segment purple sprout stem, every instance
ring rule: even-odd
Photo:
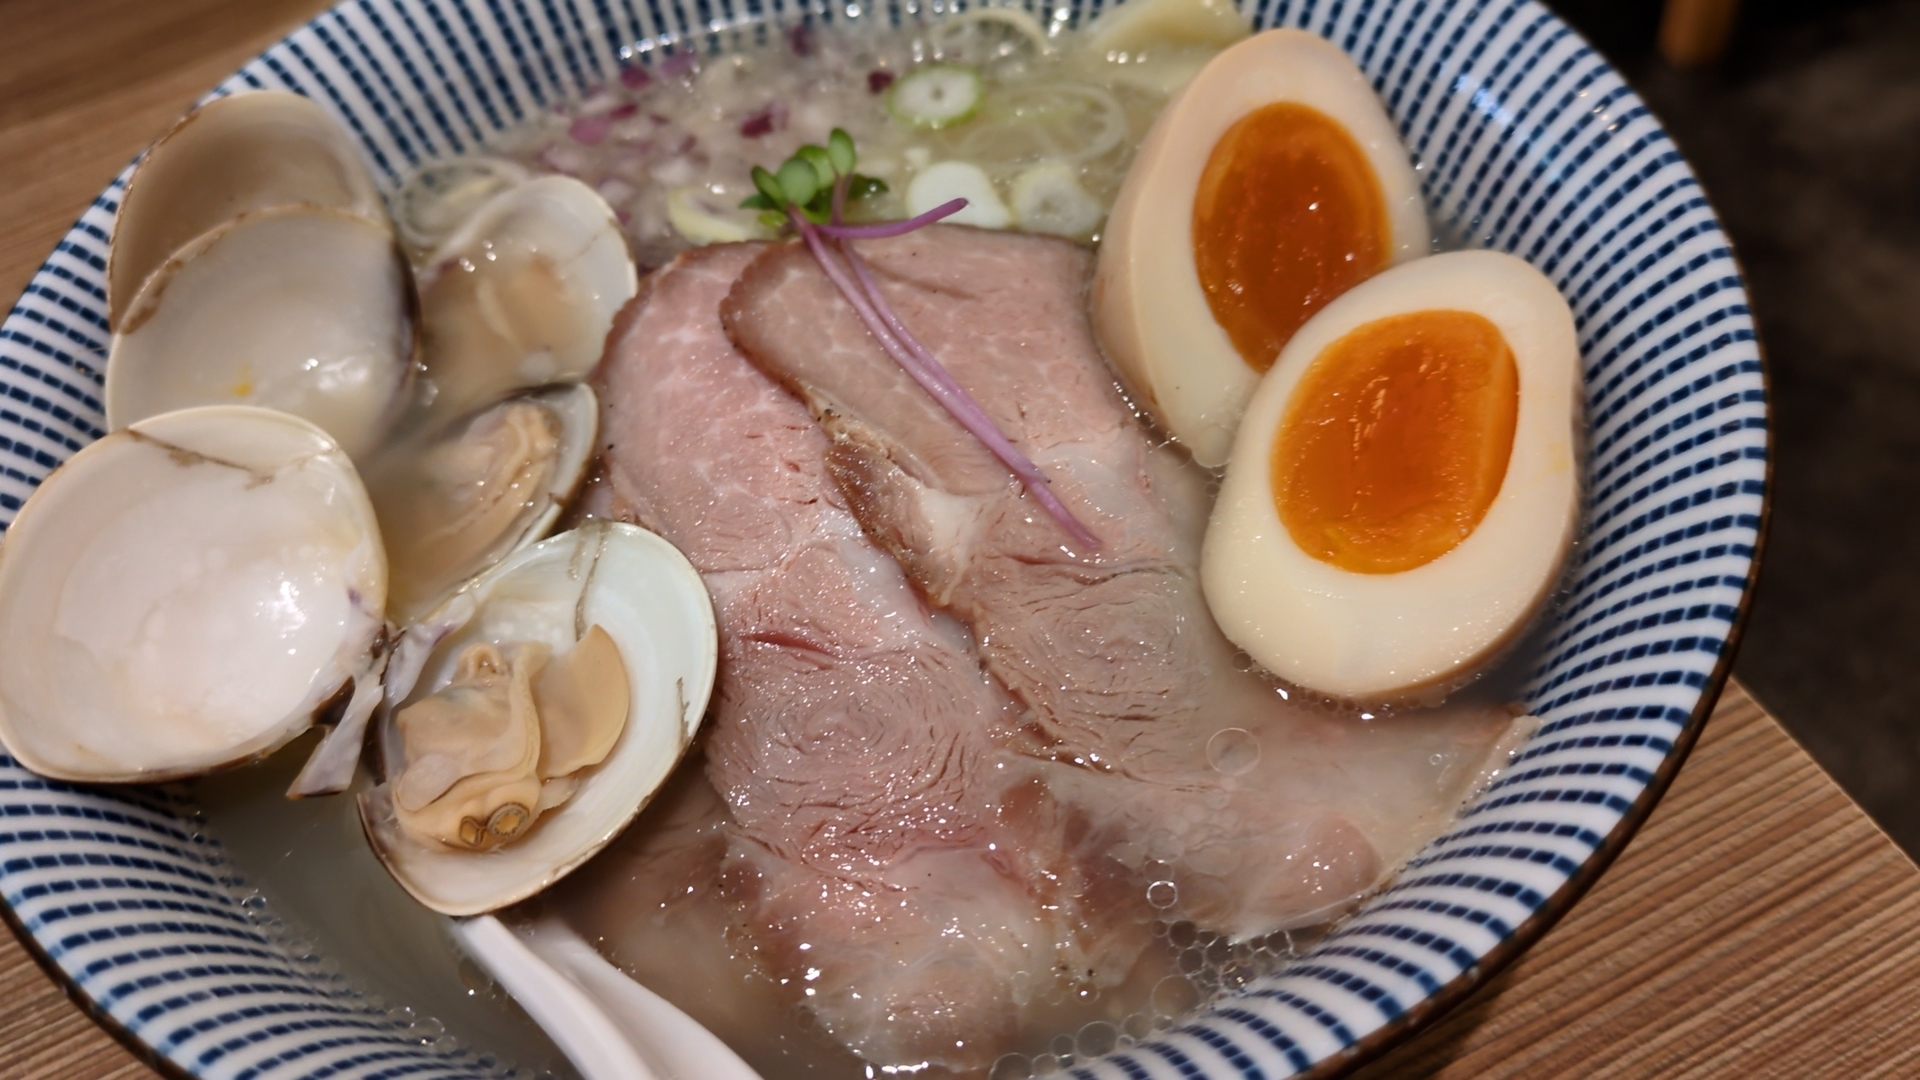
[[[1099,539],[1057,499],[1040,469],[1006,438],[990,415],[959,385],[931,353],[910,336],[886,302],[853,251],[842,249],[862,283],[852,280],[821,234],[821,230],[791,206],[787,214],[820,266],[880,346],[909,376],[1014,474],[1041,505],[1086,552],[1100,548]],[[914,342],[912,349],[902,341],[901,335]]]
[[[956,198],[915,217],[895,222],[851,226],[839,224],[838,201],[841,191],[836,187],[835,224],[822,224],[814,226],[823,234],[838,240],[890,238],[908,233],[957,213],[968,205],[965,198]]]
[[[837,228],[843,225],[843,214],[845,202],[850,188],[852,178],[851,174],[837,175],[832,188],[831,205],[831,225]]]
[[[866,265],[848,243],[837,245],[872,306],[902,346],[918,360],[952,397],[941,402],[952,411],[954,407],[947,400],[956,400],[979,412],[981,421],[995,438],[981,437],[983,442],[1018,476],[1029,491],[1085,551],[1093,551],[1101,547],[1098,538],[1059,501],[1040,469],[1006,439],[992,419],[955,380],[936,356],[917,339],[885,300]]]

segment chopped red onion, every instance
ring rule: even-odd
[[[612,127],[612,119],[605,113],[579,117],[569,125],[568,133],[571,138],[582,144],[592,146],[602,143],[610,132]]]
[[[689,76],[697,70],[698,64],[697,53],[689,49],[673,53],[661,64],[660,69],[663,76],[677,79]]]
[[[596,190],[609,205],[617,207],[626,202],[637,194],[637,189],[626,181],[617,177],[610,177],[601,181]]]
[[[789,47],[796,56],[803,57],[812,56],[817,47],[813,26],[803,23],[792,27],[787,34]]]
[[[629,65],[620,67],[619,76],[622,85],[632,90],[637,90],[645,88],[652,82],[652,78],[644,68],[636,65]]]
[[[788,108],[784,102],[774,102],[749,116],[738,126],[741,137],[757,138],[786,129],[789,117]]]
[[[882,69],[876,69],[869,72],[867,79],[868,89],[871,94],[877,95],[885,91],[894,83],[896,76],[892,72]]]
[[[587,153],[578,146],[566,143],[554,143],[545,147],[539,152],[537,159],[540,164],[551,171],[578,178],[585,170],[589,163]]]
[[[639,108],[637,103],[629,101],[618,104],[606,114],[612,119],[621,120],[630,118],[638,114]]]

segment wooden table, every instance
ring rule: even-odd
[[[1731,686],[1673,788],[1625,853],[1570,915],[1523,958],[1416,1040],[1361,1071],[1369,1080],[1434,1075],[1450,1077],[1920,1076],[1920,952],[1920,874],[1737,684]],[[122,166],[208,87],[321,7],[321,0],[0,0],[5,62],[0,64],[0,294],[15,296],[71,221]],[[0,1078],[95,1080],[152,1076],[149,1070],[74,1008],[9,935],[0,934]]]

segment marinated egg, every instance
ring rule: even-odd
[[[1092,308],[1095,334],[1138,398],[1201,465],[1224,463],[1248,395],[1299,327],[1333,298],[1388,266],[1428,252],[1429,233],[1413,170],[1395,129],[1362,73],[1337,46],[1303,31],[1274,29],[1225,50],[1207,64],[1151,128],[1117,197],[1099,253]]]
[[[1552,592],[1579,517],[1576,452],[1578,353],[1570,310],[1554,285],[1522,259],[1475,250],[1438,255],[1388,270],[1335,299],[1296,332],[1250,397],[1203,546],[1202,575],[1207,603],[1225,634],[1268,670],[1296,684],[1336,697],[1377,701],[1469,675],[1514,637]]]

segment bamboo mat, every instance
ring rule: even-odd
[[[1531,951],[1422,1035],[1355,1074],[1370,1080],[1422,1077],[1849,1077],[1920,1075],[1920,915],[1920,874],[1737,683],[1728,688],[1691,759],[1645,827],[1587,897]],[[323,6],[315,0],[0,0],[6,62],[0,65],[0,294],[15,296],[72,220],[120,168],[210,86]],[[114,1080],[154,1074],[74,1007],[9,934],[0,934],[0,1076],[22,1080]]]

